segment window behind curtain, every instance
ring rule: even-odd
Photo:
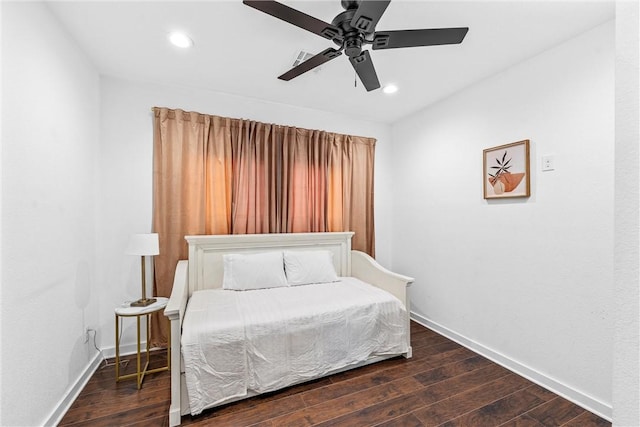
[[[352,248],[374,255],[373,183],[375,139],[222,117],[154,107],[154,185],[153,228],[160,236],[160,255],[155,257],[155,295],[169,297],[177,261],[189,257],[184,235],[344,231],[355,231]],[[154,344],[166,343],[165,322],[154,322]]]

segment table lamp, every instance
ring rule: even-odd
[[[156,302],[156,298],[146,298],[146,282],[145,259],[146,256],[153,256],[159,254],[159,239],[157,233],[151,233],[147,234],[136,234],[132,235],[125,253],[131,255],[136,255],[141,256],[142,295],[142,298],[129,304],[134,307],[144,307]]]

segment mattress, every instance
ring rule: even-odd
[[[218,289],[196,291],[189,300],[184,319],[181,342],[188,396],[192,415],[196,415],[206,408],[247,395],[249,391],[263,393],[322,376],[329,372],[356,364],[376,355],[401,354],[407,352],[406,309],[400,301],[389,293],[351,277],[344,277],[338,282],[246,291],[237,291]]]

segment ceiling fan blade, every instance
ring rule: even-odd
[[[305,61],[278,77],[278,79],[288,81],[300,75],[333,59],[341,55],[341,51],[330,48],[328,48]]]
[[[350,57],[349,59],[352,65],[366,89],[368,92],[379,88],[380,84],[373,64],[368,50],[364,50],[358,57]]]
[[[325,38],[331,40],[340,35],[342,31],[337,27],[278,2],[270,0],[243,0],[244,4],[306,30]]]
[[[374,31],[376,25],[389,4],[391,0],[362,0],[351,22],[351,26],[366,33],[370,33]]]
[[[426,29],[409,30],[385,31],[375,32],[372,46],[373,50],[437,45],[458,44],[462,42],[468,31],[468,27],[462,27],[458,28]]]

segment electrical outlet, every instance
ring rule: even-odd
[[[546,156],[542,156],[542,171],[550,171],[555,169],[555,159],[553,155],[544,155]]]

